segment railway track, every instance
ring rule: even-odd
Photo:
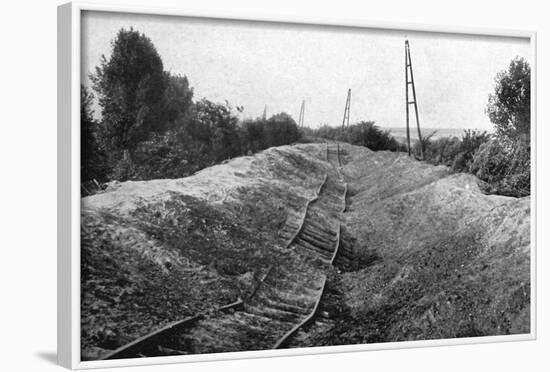
[[[107,355],[102,359],[113,359],[206,353],[274,349],[286,347],[299,330],[314,320],[320,302],[324,292],[327,278],[323,266],[332,265],[338,254],[340,243],[341,224],[340,217],[345,208],[347,187],[338,167],[342,164],[339,144],[327,144],[326,160],[335,167],[325,176],[317,191],[317,195],[306,204],[305,210],[298,222],[289,222],[287,229],[292,230],[286,247],[292,259],[287,259],[263,272],[251,295],[245,299],[171,324],[118,349]]]

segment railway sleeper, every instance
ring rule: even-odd
[[[289,308],[295,308],[296,312],[300,312],[300,309],[307,309],[311,307],[312,302],[315,302],[319,292],[299,295],[287,296],[288,293],[274,290],[270,292],[264,292],[258,296],[255,300],[268,303],[269,304],[282,304]]]
[[[264,281],[264,285],[261,291],[266,290],[270,291],[273,290],[286,293],[289,292],[299,293],[302,296],[308,296],[315,295],[319,291],[320,287],[309,282],[304,283],[303,281],[299,280],[290,280],[286,277],[285,280],[274,281],[268,280]]]
[[[308,220],[307,217],[304,226],[305,228],[314,229],[317,231],[322,231],[332,236],[336,236],[337,235],[336,231],[333,231],[333,228],[327,224],[326,225],[321,223],[318,219],[309,218]]]
[[[324,222],[320,222],[317,220],[310,219],[306,219],[304,223],[302,228],[305,228],[313,232],[328,236],[328,237],[332,237],[336,236],[336,231],[334,231],[333,226],[329,226],[329,224],[325,224]]]
[[[338,204],[317,205],[311,208],[308,213],[308,218],[314,218],[322,224],[330,224],[326,220],[330,221],[335,215],[335,214],[340,212],[342,204]]]
[[[286,221],[284,225],[281,229],[281,231],[285,231],[292,232],[298,229],[299,227],[299,225],[298,224],[294,225],[292,225],[287,222]]]
[[[323,249],[318,247],[318,246],[308,243],[304,241],[301,241],[296,245],[298,249],[310,251],[314,253],[318,256],[325,259],[331,259],[334,253],[334,249],[332,250]]]
[[[310,311],[312,306],[315,302],[315,298],[310,298],[310,303],[306,306],[303,307],[294,305],[280,301],[274,300],[270,298],[266,297],[261,297],[256,300],[265,306],[265,307],[301,315],[307,315]]]
[[[301,307],[308,307],[312,297],[316,296],[318,293],[318,291],[314,292],[314,291],[309,290],[305,293],[292,293],[284,291],[280,291],[274,288],[270,288],[265,292],[265,296],[271,299],[276,298],[279,302],[283,302],[294,306]]]
[[[305,230],[302,230],[298,236],[299,237],[303,237],[310,241],[314,241],[314,242],[319,244],[331,246],[335,245],[336,241],[336,237],[328,238],[328,239],[324,237],[319,234],[314,234],[309,231]]]
[[[320,243],[320,242],[305,235],[300,234],[295,240],[295,244],[300,246],[304,246],[310,249],[316,250],[331,255],[333,254],[335,248],[336,242],[332,242],[332,244],[324,243]]]
[[[308,248],[302,247],[300,251],[300,254],[308,259],[312,260],[313,261],[319,261],[326,264],[330,264],[332,257],[322,253]]]
[[[302,232],[307,233],[311,235],[318,236],[328,240],[332,240],[336,238],[337,234],[333,230],[329,229],[319,229],[312,225],[308,223],[305,223],[302,229]]]
[[[332,258],[332,254],[328,254],[327,252],[317,250],[317,249],[312,248],[304,246],[300,246],[300,250],[299,253],[303,255],[305,254],[309,259],[319,259],[323,262],[326,263],[330,263],[330,262]]]
[[[261,307],[256,305],[248,304],[246,307],[246,311],[253,314],[257,314],[266,317],[280,321],[291,323],[295,323],[299,321],[303,316],[295,313],[268,307]]]

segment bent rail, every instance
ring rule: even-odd
[[[341,213],[344,213],[346,211],[347,205],[347,199],[348,189],[348,185],[346,182],[345,185],[343,200],[343,205]]]
[[[274,270],[273,264],[265,271],[260,280],[255,283],[249,295],[244,298],[222,306],[210,309],[169,324],[137,339],[107,354],[100,360],[138,357],[147,355],[154,356],[160,351],[162,355],[169,355],[186,354],[186,351],[178,350],[182,345],[176,343],[172,344],[163,342],[177,337],[179,333],[188,332],[196,327],[200,327],[201,322],[212,317],[212,313],[219,313],[230,314],[234,311],[245,311],[249,300],[258,301],[262,298],[262,285]],[[321,300],[326,290],[327,276],[324,274],[314,280],[319,291],[311,296],[307,306],[302,313],[305,317],[296,319],[290,324],[292,328],[276,341],[271,349],[277,349],[285,346],[298,331],[312,322],[319,310]],[[301,233],[307,229],[306,222],[308,215],[312,203],[319,200],[323,187],[327,187],[329,175],[325,174],[324,179],[316,190],[316,195],[306,203],[305,209],[298,226],[286,246],[286,249],[296,242]],[[326,262],[333,266],[341,247],[340,241],[341,235],[341,223],[338,219],[336,234],[336,241],[331,246],[335,249],[326,256]],[[333,212],[344,212],[346,208],[346,199],[349,185],[344,184],[343,203],[342,208],[337,204],[333,204]],[[336,162],[336,158],[329,159],[329,144],[327,143],[326,161]],[[340,150],[338,145],[338,162],[340,163]],[[280,330],[272,335],[274,341],[276,334],[280,334]],[[338,193],[341,192],[341,186],[338,186]],[[295,321],[299,321],[296,325]]]
[[[205,318],[205,312],[200,313],[169,324],[157,330],[143,336],[111,352],[99,360],[119,359],[124,358],[130,358],[150,350],[157,348],[160,343],[159,340],[163,340],[171,334],[182,330]],[[232,309],[238,309],[244,305],[244,301],[240,299],[232,303],[219,307],[214,310],[217,312],[227,312]]]
[[[328,179],[328,175],[326,173],[323,181],[318,188],[316,192],[316,195],[306,203],[306,206],[302,217],[298,228],[292,236],[288,242],[285,247],[285,249],[288,249],[292,244],[300,233],[302,231],[306,216],[310,205],[318,199],[321,191]]]
[[[332,257],[330,261],[330,263],[332,266],[337,256],[340,246],[341,228],[341,223],[338,223],[338,227],[336,241],[336,246]]]
[[[128,358],[141,354],[159,347],[160,341],[165,339],[171,335],[191,326],[195,323],[206,318],[206,314],[210,311],[202,311],[202,312],[178,321],[173,322],[159,329],[145,335],[109,353],[100,359],[101,360]],[[226,313],[232,310],[242,309],[244,306],[244,302],[241,298],[231,303],[215,308],[214,312]],[[248,300],[255,295],[265,280],[272,271],[274,265],[271,265],[247,298]],[[179,354],[184,354],[183,352],[175,350],[173,351]]]
[[[281,337],[271,349],[278,349],[283,347],[298,331],[300,329],[309,324],[314,318],[318,310],[320,302],[325,291],[327,278],[326,275],[323,279],[322,287],[317,298],[314,306],[311,312],[299,323]],[[341,232],[341,223],[338,222],[336,241],[336,245],[332,256],[330,260],[330,265],[333,265],[336,258],[339,252]],[[348,184],[344,183],[343,204],[341,213],[344,213],[346,209],[346,205],[348,189]],[[296,239],[303,227],[307,213],[307,207],[303,217],[299,229],[291,241],[288,246]],[[341,166],[340,153],[340,149],[338,144],[337,149],[339,166]],[[327,142],[326,153],[326,160],[329,161],[329,145]],[[323,184],[327,181],[328,175],[327,175]],[[315,198],[310,201],[312,202],[318,198]],[[321,188],[319,188],[318,196],[319,195]],[[339,168],[337,173],[340,173]]]
[[[299,329],[305,326],[312,321],[317,311],[326,286],[326,278],[324,276],[321,290],[313,308],[309,315],[280,338],[272,348],[273,349],[278,349],[282,347]]]

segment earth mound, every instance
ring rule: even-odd
[[[482,194],[475,176],[452,173],[445,167],[428,165],[398,153],[374,152],[362,147],[340,144],[343,151],[341,171],[348,185],[348,195],[342,230],[343,258],[329,278],[329,289],[320,312],[331,320],[331,327],[311,328],[300,340],[301,346],[326,345],[523,333],[530,331],[530,197],[520,199]],[[112,184],[106,192],[81,199],[81,277],[82,359],[97,359],[114,349],[170,322],[213,309],[247,296],[261,272],[281,259],[288,236],[283,233],[289,222],[299,219],[327,173],[335,170],[325,160],[327,144],[303,144],[271,148],[253,156],[236,158],[183,179],[128,182]]]

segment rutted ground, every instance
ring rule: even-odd
[[[349,195],[342,235],[345,255],[340,262],[341,273],[332,272],[320,314],[324,320],[299,337],[300,345],[321,345],[529,332],[529,231],[530,209],[529,198],[517,199],[482,194],[473,175],[450,174],[447,168],[427,165],[397,154],[344,145],[346,153],[342,172],[349,185]],[[297,218],[330,168],[324,160],[325,144],[272,148],[254,156],[238,158],[183,179],[125,183],[112,186],[111,191],[82,199],[82,315],[83,357],[93,359],[164,324],[244,297],[251,290],[254,277],[283,256],[282,251],[288,237],[282,230],[286,223]]]
[[[343,171],[350,186],[344,243],[352,254],[355,267],[341,267],[345,272],[332,279],[339,284],[332,290],[336,298],[325,303],[335,322],[330,330],[319,331],[313,330],[304,345],[325,345],[526,333],[530,332],[530,198],[514,198],[485,195],[481,192],[476,178],[467,174],[450,174],[447,168],[418,163],[401,154],[371,151],[351,146],[345,146],[349,154]]]
[[[82,199],[82,359],[95,359],[165,324],[245,297],[252,287],[256,276],[280,258],[280,253],[287,241],[283,228],[286,222],[300,217],[307,202],[315,195],[328,167],[323,160],[322,148],[310,146],[272,148],[252,157],[243,157],[204,170],[193,176],[177,180],[157,180],[145,182],[127,182],[113,186],[107,192]]]

